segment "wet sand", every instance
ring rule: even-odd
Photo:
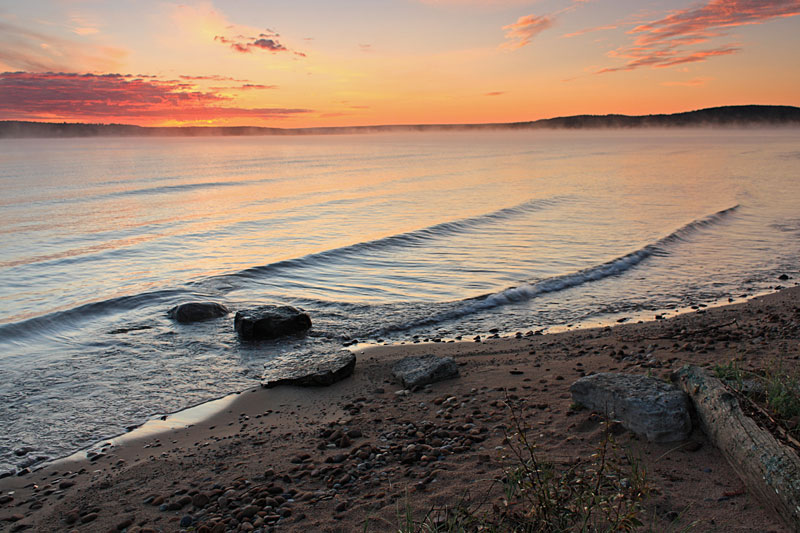
[[[530,334],[479,341],[381,346],[357,351],[358,361],[353,376],[328,388],[283,387],[245,391],[220,412],[188,428],[128,440],[89,459],[62,462],[28,474],[0,479],[0,531],[251,531],[395,531],[408,513],[419,520],[429,511],[467,501],[477,513],[488,512],[492,503],[502,504],[503,491],[496,481],[511,463],[507,435],[512,425],[512,412],[530,428],[539,456],[564,469],[589,458],[605,435],[603,419],[587,411],[573,411],[569,387],[579,377],[595,372],[620,371],[666,377],[685,364],[711,365],[737,358],[743,368],[761,368],[778,357],[790,368],[800,365],[800,287],[793,287],[743,303],[679,315],[669,319],[543,335]],[[789,531],[749,493],[723,458],[697,429],[685,443],[651,444],[622,429],[614,438],[619,446],[638,456],[645,467],[651,491],[643,519],[654,531],[678,530],[694,522],[694,531]],[[406,355],[430,354],[455,356],[461,376],[414,392],[404,391],[391,375],[391,364]]]

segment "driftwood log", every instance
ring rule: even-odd
[[[755,493],[762,502],[780,515],[793,531],[800,531],[800,460],[793,450],[777,441],[771,433],[761,428],[743,412],[736,397],[728,391],[721,381],[698,367],[685,366],[678,373],[679,382],[691,399],[703,430],[713,444],[720,450],[751,492]]]

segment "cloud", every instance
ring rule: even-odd
[[[233,87],[211,87],[210,90],[220,92],[229,91],[236,91],[259,90],[270,90],[279,88],[277,85],[268,85],[247,83],[239,86]]]
[[[488,97],[499,96],[505,94],[505,92],[503,91],[493,91],[491,92],[485,93],[484,96],[490,96]]]
[[[247,46],[255,47],[275,52],[276,51],[287,51],[286,47],[273,39],[260,38],[251,43]]]
[[[180,75],[179,78],[184,80],[199,81],[227,81],[242,82],[246,82],[249,80],[243,80],[225,76],[217,75],[204,75],[196,76],[184,75]]]
[[[463,6],[501,8],[529,4],[531,0],[417,0],[422,3],[431,5],[444,6],[455,6],[459,7]]]
[[[250,53],[257,49],[264,50],[275,53],[280,52],[290,52],[296,56],[305,57],[305,53],[291,50],[278,41],[279,34],[267,30],[271,33],[262,33],[255,37],[247,37],[243,35],[238,35],[232,38],[221,35],[216,35],[213,40],[230,46],[230,48],[239,53]]]
[[[619,25],[613,24],[611,25],[606,25],[588,28],[563,35],[563,37],[568,38],[579,36],[592,32],[610,30],[617,29]]]
[[[0,118],[9,119],[107,121],[111,120],[138,123],[155,123],[167,121],[194,121],[251,117],[265,119],[281,118],[309,112],[305,109],[279,108],[243,108],[232,105],[232,98],[213,91],[200,91],[186,81],[152,79],[125,74],[102,74],[6,72],[0,75]]]
[[[28,71],[74,70],[76,67],[88,71],[107,71],[119,68],[121,61],[127,53],[124,49],[118,47],[94,45],[84,41],[62,38],[36,31],[16,24],[0,21],[0,69],[18,69]]]
[[[509,41],[502,45],[503,48],[514,50],[522,47],[530,43],[531,39],[548,28],[552,27],[555,19],[550,16],[544,16],[529,15],[522,16],[514,23],[502,27],[507,30],[505,36]]]
[[[713,81],[714,78],[708,77],[698,77],[690,80],[682,81],[676,81],[664,82],[660,85],[671,87],[669,86],[688,87],[698,87],[705,86],[708,82]]]
[[[697,50],[695,46],[726,35],[723,29],[747,25],[760,24],[773,19],[800,15],[800,0],[780,0],[774,1],[752,0],[713,0],[703,6],[675,11],[663,18],[635,26],[628,34],[636,35],[632,44],[613,50],[609,55],[626,59],[627,63],[621,66],[600,69],[597,73],[631,70],[641,67],[666,67],[693,62],[703,61],[711,57],[733,54],[741,50],[738,45],[730,43]]]
[[[273,85],[268,85],[258,84],[246,83],[236,88],[242,90],[268,90],[275,89],[279,86]]]

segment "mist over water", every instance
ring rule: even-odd
[[[149,418],[257,384],[265,362],[276,356],[304,358],[341,348],[346,342],[468,337],[498,328],[506,334],[583,322],[592,323],[763,291],[776,285],[781,273],[797,278],[800,241],[798,130],[440,132],[279,138],[119,138],[0,140],[0,375],[0,472],[21,464],[12,451],[28,445],[36,450],[29,456],[59,457]],[[191,325],[178,325],[165,316],[171,306],[198,299],[216,300],[235,310],[268,303],[288,303],[309,311],[314,325],[308,336],[261,343],[239,343],[230,317]]]

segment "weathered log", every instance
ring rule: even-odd
[[[698,367],[685,366],[678,373],[681,385],[692,400],[703,430],[714,445],[720,450],[751,492],[755,493],[762,503],[774,509],[787,523],[793,531],[800,531],[800,460],[794,450],[778,442],[770,432],[761,428],[743,412],[736,397],[717,379]]]

